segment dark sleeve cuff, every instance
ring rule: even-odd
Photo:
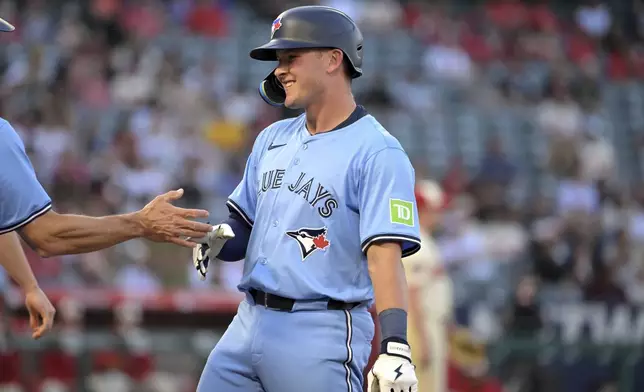
[[[253,219],[252,221],[247,213],[236,203],[233,200],[229,199],[228,200],[226,204],[230,212],[233,213],[237,214],[244,222],[248,227],[248,228],[252,228],[253,224],[254,224]]]
[[[48,212],[52,207],[51,202],[47,202],[44,206],[38,209],[27,217],[17,223],[13,224],[9,226],[0,228],[0,235],[13,231],[17,230],[33,221],[34,220]]]
[[[419,251],[421,247],[421,243],[420,239],[416,237],[398,234],[380,234],[369,237],[361,243],[361,248],[364,254],[366,254],[369,247],[373,244],[379,242],[397,242],[401,243],[402,249],[402,258],[407,257],[412,255]]]

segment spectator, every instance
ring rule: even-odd
[[[501,141],[498,137],[491,137],[487,143],[486,153],[479,167],[479,174],[474,180],[475,182],[498,185],[502,187],[507,187],[513,180],[516,173],[516,168],[509,160],[503,152]]]
[[[616,173],[616,169],[615,154],[613,146],[604,138],[600,136],[596,130],[590,130],[584,133],[580,148],[580,177],[586,181],[593,183],[600,181],[606,181],[612,179]]]
[[[605,303],[609,305],[616,305],[626,303],[627,298],[623,289],[617,285],[614,276],[614,270],[610,267],[596,272],[585,288],[584,299],[587,301],[597,303]]]
[[[531,276],[526,276],[521,279],[517,288],[507,331],[513,335],[520,336],[535,337],[539,332],[543,325],[540,312],[541,310],[537,301],[537,283],[535,278]]]
[[[505,30],[515,30],[527,25],[529,18],[528,9],[520,0],[495,0],[486,4],[486,17],[496,25]]]
[[[358,0],[321,0],[319,5],[324,5],[338,9],[345,13],[349,16],[360,25],[362,25],[362,18],[365,11],[365,6],[364,1]]]
[[[578,177],[559,181],[559,186],[557,192],[557,212],[563,216],[567,216],[571,214],[593,214],[598,212],[600,207],[599,193],[596,185],[590,181]]]
[[[537,113],[536,122],[544,133],[551,137],[557,137],[569,139],[577,135],[582,127],[582,115],[580,107],[572,98],[569,87],[568,82],[560,79],[552,79],[549,84],[548,90],[546,94],[546,98],[537,108]]]
[[[473,80],[475,71],[474,66],[467,52],[459,46],[459,34],[456,24],[448,26],[440,35],[439,41],[429,47],[425,53],[423,59],[423,63],[426,75],[430,78],[439,81],[447,81],[461,84],[465,84]]]
[[[149,39],[154,38],[163,31],[165,19],[163,14],[163,10],[158,2],[150,0],[144,0],[135,3],[124,8],[122,18],[122,24],[135,39]]]
[[[644,2],[641,0],[633,0],[633,13],[634,31],[634,35],[640,39],[644,38]]]
[[[359,22],[364,29],[365,33],[383,33],[390,32],[398,28],[402,20],[402,8],[397,0],[370,0],[367,5],[361,12]]]
[[[575,13],[575,20],[580,29],[590,36],[599,39],[606,36],[612,25],[612,18],[607,5],[600,0],[587,0],[586,4],[579,6]]]
[[[134,263],[123,266],[117,273],[115,277],[115,286],[126,292],[142,294],[153,294],[158,293],[162,290],[162,286],[159,280],[148,267],[150,252],[146,246],[140,242],[131,241],[123,247],[129,257],[133,259]]]
[[[225,11],[221,8],[216,0],[197,0],[195,6],[189,14],[187,20],[187,25],[192,32],[198,34],[212,37],[223,38],[228,34],[228,20]]]
[[[192,67],[188,68],[182,77],[182,82],[185,89],[192,91],[203,96],[203,98],[211,100],[223,101],[228,98],[229,91],[233,88],[233,84],[230,78],[226,74],[222,64],[213,56],[205,56],[198,64]]]
[[[111,82],[111,98],[114,103],[125,107],[130,106],[136,106],[143,102],[149,101],[156,89],[155,82],[153,75],[144,73],[139,71],[139,65],[134,57],[130,57],[124,65],[123,70],[117,73],[113,78]]]
[[[530,247],[530,251],[531,257],[534,263],[533,269],[535,274],[540,280],[551,284],[560,282],[568,276],[568,267],[564,264],[569,251],[568,246],[560,240],[563,233],[563,226],[560,220],[556,218],[549,218],[536,221],[533,232],[533,238]]]

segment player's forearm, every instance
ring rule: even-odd
[[[0,235],[0,249],[3,249],[0,253],[0,264],[24,291],[28,291],[38,287],[37,281],[23,251],[19,238],[15,232],[11,232],[6,234]]]
[[[401,247],[395,243],[374,244],[368,249],[367,254],[370,275],[374,289],[376,308],[380,326],[383,352],[388,342],[393,341],[406,343],[407,339],[407,287],[405,273],[401,260]]]
[[[107,248],[131,239],[140,237],[143,233],[143,228],[138,219],[136,213],[103,217],[94,217],[66,214],[58,214],[52,211],[44,215],[24,228],[21,232],[26,241],[44,257],[66,254],[86,253]]]
[[[388,309],[397,308],[407,311],[407,286],[404,268],[401,259],[401,249],[399,245],[395,243],[373,244],[368,250],[368,267],[374,290],[376,309],[379,313]]]

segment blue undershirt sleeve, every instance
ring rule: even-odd
[[[232,229],[235,235],[236,236],[226,242],[219,253],[216,258],[223,261],[232,262],[242,260],[245,256],[251,232],[251,228],[245,220],[236,211],[231,210],[229,218],[222,222],[229,225]]]

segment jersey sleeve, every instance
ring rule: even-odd
[[[51,209],[51,199],[39,182],[24,147],[23,143],[14,129],[8,122],[4,121],[0,126],[0,235],[20,228],[42,215]]]
[[[255,217],[257,200],[258,183],[257,174],[257,167],[259,160],[259,147],[260,141],[258,137],[247,160],[244,172],[242,179],[235,189],[228,198],[227,205],[230,211],[239,215],[246,224],[252,229]]]
[[[369,157],[362,168],[359,186],[360,232],[362,251],[366,254],[367,249],[375,242],[384,241],[395,241],[402,243],[402,256],[407,257],[417,252],[421,246],[418,219],[414,193],[415,177],[413,168],[406,154],[402,149],[390,147],[378,152]]]

